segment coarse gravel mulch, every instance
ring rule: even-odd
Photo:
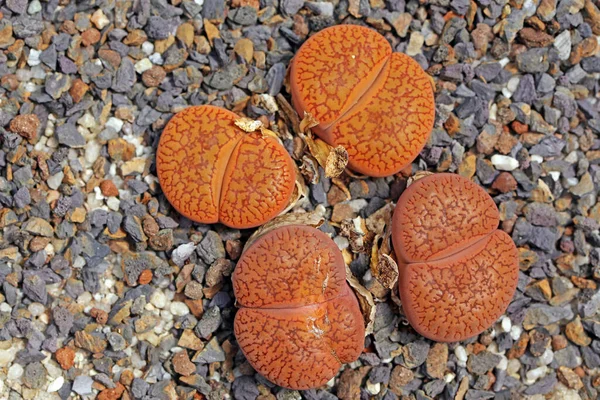
[[[600,2],[588,0],[359,0],[323,2],[295,0],[43,0],[0,0],[0,399],[278,399],[535,399],[597,399],[600,392],[600,139]],[[299,166],[308,190],[291,212],[317,212],[326,221],[320,228],[332,236],[350,263],[350,271],[375,299],[374,332],[365,338],[365,352],[323,388],[299,392],[275,387],[252,370],[237,346],[231,327],[236,310],[230,276],[249,232],[193,223],[177,214],[166,201],[157,182],[154,155],[161,130],[176,111],[197,104],[214,104],[261,121],[277,132]],[[450,344],[434,343],[415,334],[400,313],[397,296],[374,277],[371,262],[372,247],[382,245],[378,237],[409,177],[419,171],[459,173],[487,189],[499,206],[503,228],[519,247],[520,277],[516,295],[503,317],[490,329],[472,340]],[[295,51],[311,34],[334,24],[365,24],[384,35],[396,51],[411,55],[431,76],[435,85],[436,123],[428,144],[409,169],[389,178],[369,179],[348,173],[328,179],[298,133],[285,75]]]

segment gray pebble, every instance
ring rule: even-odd
[[[25,276],[23,280],[23,294],[33,301],[38,302],[45,304],[47,300],[47,292],[46,285],[42,278],[35,274],[30,273]]]
[[[541,395],[549,393],[554,387],[557,383],[556,372],[552,372],[536,382],[525,390],[524,394],[531,396],[536,395]]]
[[[221,323],[221,315],[219,307],[212,307],[205,311],[205,312],[195,328],[195,331],[198,336],[204,339],[208,338],[217,330]]]
[[[128,92],[133,86],[136,80],[136,74],[133,62],[127,57],[122,59],[120,66],[115,75],[114,81],[112,84],[112,89],[116,92],[121,93]]]
[[[92,394],[92,387],[93,381],[91,377],[84,375],[79,375],[74,379],[72,390],[78,394],[83,395]]]
[[[146,394],[150,386],[147,382],[139,378],[134,378],[131,385],[131,392],[135,400],[136,399],[142,399]]]
[[[60,336],[67,336],[72,327],[74,320],[73,316],[66,308],[58,306],[53,309],[53,322],[58,328]]]
[[[243,26],[254,25],[257,21],[257,11],[254,7],[250,6],[242,6],[242,7],[231,9],[226,17],[235,23]]]
[[[16,207],[19,208],[24,208],[25,206],[29,205],[31,201],[31,197],[29,191],[26,187],[22,187],[16,191],[13,198]]]
[[[520,79],[519,83],[515,92],[513,95],[513,101],[520,102],[530,104],[536,99],[536,95],[534,79],[533,75],[527,74]]]
[[[281,11],[283,15],[291,16],[297,13],[304,5],[304,0],[282,0],[280,6]]]
[[[206,264],[210,265],[219,258],[225,258],[226,254],[224,246],[220,236],[217,232],[213,231],[208,231],[202,240],[197,247],[197,253]]]
[[[468,361],[468,367],[474,374],[481,375],[485,374],[496,366],[501,360],[501,356],[497,354],[486,351],[483,351],[477,354],[470,354]]]
[[[257,386],[255,381],[252,377],[248,376],[242,376],[235,379],[232,385],[232,389],[233,395],[235,399],[246,400],[255,400],[260,393]]]
[[[86,142],[82,135],[78,131],[76,127],[73,123],[68,122],[64,124],[57,127],[55,131],[55,135],[56,135],[59,143],[68,147],[75,148],[83,148],[86,144]]]
[[[23,383],[28,387],[34,389],[41,389],[45,385],[46,381],[47,372],[44,366],[39,362],[33,362],[25,366],[23,378]]]
[[[23,39],[41,34],[44,28],[43,21],[31,17],[26,15],[22,15],[13,20],[13,30],[15,37]]]
[[[225,11],[225,0],[205,0],[203,4],[202,11],[202,16],[207,19],[212,20],[223,20]]]
[[[172,30],[171,26],[170,21],[165,19],[160,16],[152,16],[148,19],[148,23],[146,24],[145,31],[149,38],[157,40],[167,39]],[[206,8],[206,1],[205,6]]]

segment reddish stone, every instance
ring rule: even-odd
[[[9,126],[9,130],[12,132],[17,133],[31,142],[37,142],[38,131],[40,123],[38,117],[34,114],[27,114],[25,115],[18,115],[12,119]]]
[[[80,79],[75,79],[77,80],[74,80],[70,89],[69,88],[69,93],[75,103],[79,103],[83,98],[89,89],[89,85],[88,85]]]
[[[90,311],[90,316],[91,316],[96,319],[97,323],[101,324],[102,325],[106,324],[106,323],[108,319],[108,315],[106,311],[96,308],[92,308]]]
[[[138,283],[142,285],[147,284],[151,282],[153,277],[153,274],[151,270],[146,269],[142,271],[138,279]]]
[[[158,66],[154,66],[147,70],[142,73],[142,82],[148,87],[155,87],[159,86],[166,76],[166,72],[162,67]]]
[[[71,368],[74,364],[74,360],[75,354],[74,350],[70,347],[64,347],[59,349],[55,353],[55,357],[62,369],[67,370]]]
[[[496,178],[492,185],[492,188],[497,190],[502,193],[507,193],[516,190],[517,186],[517,182],[511,173],[507,172],[501,172]]]
[[[100,40],[101,36],[100,32],[97,29],[93,28],[89,28],[81,34],[81,38],[83,46],[89,46],[96,43]]]
[[[104,196],[109,197],[118,196],[119,192],[116,186],[112,181],[107,179],[101,182],[99,188],[100,186],[101,191]]]

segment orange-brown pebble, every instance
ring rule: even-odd
[[[119,379],[120,383],[126,386],[130,386],[133,381],[134,377],[133,372],[129,369],[125,369],[121,374]]]
[[[146,269],[141,272],[139,277],[138,279],[138,283],[143,285],[151,282],[153,277],[153,274],[151,270]]]
[[[364,345],[364,322],[356,297],[346,282],[345,264],[342,254],[335,243],[324,233],[312,227],[291,225],[272,230],[255,241],[244,253],[237,264],[232,281],[237,302],[240,307],[234,320],[234,331],[239,345],[251,365],[266,378],[281,386],[294,389],[306,389],[321,386],[337,374],[342,364],[356,360],[361,353]]]
[[[10,131],[18,134],[30,141],[33,142],[37,140],[38,130],[40,123],[38,117],[34,114],[28,114],[24,115],[19,115],[14,117],[10,123],[9,128]]]
[[[106,323],[108,319],[108,314],[106,311],[96,308],[92,308],[90,311],[90,316],[91,316],[96,319],[96,322],[102,325],[106,324]]]
[[[107,197],[119,196],[119,192],[116,186],[113,181],[107,179],[107,180],[102,181],[99,186],[102,194]]]
[[[307,111],[319,122],[313,130],[324,140],[334,146],[342,146],[348,151],[350,168],[360,173],[376,177],[394,175],[414,160],[424,146],[433,127],[435,108],[431,79],[414,59],[402,53],[392,53],[392,48],[384,37],[372,29],[355,25],[338,25],[320,31],[305,42],[293,59],[290,72],[290,81],[293,104],[301,119]]]
[[[393,217],[392,236],[395,252],[399,262],[399,291],[404,311],[409,322],[416,331],[429,339],[445,342],[455,342],[475,336],[491,326],[505,311],[515,292],[518,278],[518,252],[513,240],[504,232],[498,229],[499,221],[499,212],[492,198],[480,187],[468,179],[455,174],[434,174],[413,182],[404,192],[398,201]]]
[[[55,353],[55,357],[57,362],[58,362],[62,369],[67,370],[71,368],[74,364],[74,360],[75,354],[74,350],[70,347],[64,347],[59,349]]]
[[[80,79],[75,79],[77,80],[74,80],[70,89],[69,88],[69,93],[75,103],[79,103],[83,98],[89,89],[89,85],[88,85]]]
[[[81,34],[81,38],[83,46],[89,46],[98,42],[99,41],[101,36],[99,31],[97,29],[93,28],[89,28]]]
[[[160,85],[160,84],[166,76],[166,73],[162,67],[158,66],[154,66],[148,70],[147,70],[142,73],[142,80],[144,84],[148,87],[156,87]]]
[[[103,390],[98,394],[97,400],[116,400],[120,398],[123,394],[125,390],[125,386],[119,382],[117,382],[114,389],[113,387],[112,389],[108,388]]]
[[[517,186],[517,182],[511,173],[507,172],[502,172],[497,176],[492,185],[492,188],[497,190],[502,193],[507,193],[516,190]]]
[[[291,157],[277,139],[260,133],[245,133],[233,123],[240,118],[229,110],[207,105],[188,107],[171,118],[161,135],[156,158],[156,166],[161,187],[167,199],[178,212],[194,221],[204,223],[221,223],[234,228],[249,228],[261,225],[278,215],[288,205],[295,186],[295,168]]]

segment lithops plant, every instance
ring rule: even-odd
[[[356,361],[364,346],[365,327],[357,299],[346,282],[345,264],[341,253],[334,242],[323,232],[309,226],[291,225],[269,231],[255,241],[242,255],[233,274],[233,286],[239,309],[235,317],[234,330],[239,346],[252,366],[267,379],[280,386],[295,389],[306,389],[321,386],[335,376],[342,364]]]
[[[319,124],[312,129],[324,140],[334,146],[343,146],[349,153],[349,167],[358,172],[372,176],[389,176],[399,171],[413,161],[425,145],[433,126],[435,109],[432,85],[430,79],[417,62],[405,54],[394,53],[386,39],[375,31],[364,27],[352,25],[341,25],[324,29],[307,40],[295,56],[291,65],[290,80],[293,103],[300,116],[310,113]]]
[[[296,173],[292,159],[277,139],[258,133],[246,133],[233,123],[240,117],[230,111],[212,106],[190,106],[174,116],[163,130],[158,147],[156,164],[160,184],[168,200],[179,213],[196,222],[207,223],[219,222],[234,228],[249,228],[261,225],[279,214],[289,204],[295,185]]]
[[[435,174],[418,180],[408,187],[399,200],[393,216],[392,236],[395,252],[399,262],[399,292],[406,317],[415,330],[424,336],[437,341],[450,342],[459,341],[476,335],[488,328],[503,314],[514,294],[518,278],[518,258],[516,246],[510,236],[498,229],[499,219],[498,209],[490,196],[480,187],[466,178],[452,174]]]

